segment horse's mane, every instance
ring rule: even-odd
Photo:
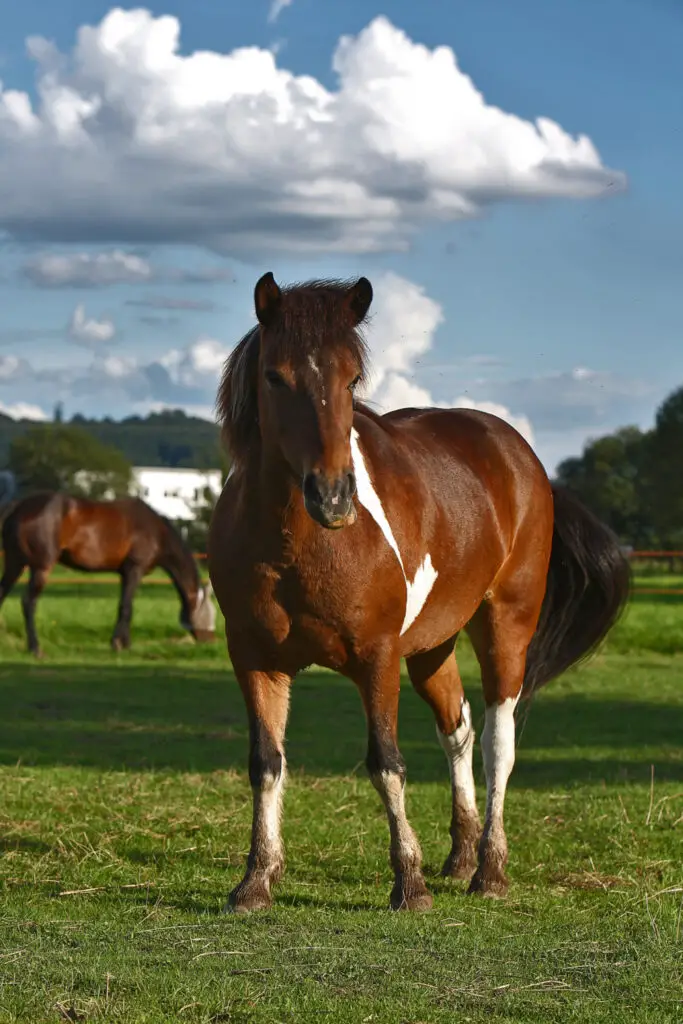
[[[368,376],[368,350],[359,325],[355,326],[347,301],[348,293],[356,281],[328,280],[314,280],[282,289],[281,306],[275,321],[268,326],[269,345],[274,345],[279,356],[285,359],[301,362],[323,350],[346,348],[358,362],[362,380]],[[258,324],[247,332],[230,355],[225,365],[217,396],[216,407],[224,442],[233,459],[239,459],[258,435],[257,372],[260,347],[260,330]]]

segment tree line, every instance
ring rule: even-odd
[[[157,467],[187,467],[200,469],[219,468],[222,455],[218,429],[214,423],[188,415],[180,410],[167,410],[145,416],[130,416],[118,421],[111,418],[91,419],[77,414],[67,422],[64,418],[62,408],[58,405],[55,409],[52,423],[40,424],[26,420],[15,420],[0,413],[0,466],[7,466],[13,442],[26,435],[37,436],[36,430],[49,431],[58,427],[78,428],[106,446],[117,448],[131,465]],[[71,436],[68,430],[64,436]]]
[[[683,387],[674,391],[666,398],[657,411],[653,428],[647,432],[631,425],[587,443],[581,456],[564,460],[557,469],[556,480],[574,491],[597,516],[610,525],[622,542],[637,549],[683,550]]]

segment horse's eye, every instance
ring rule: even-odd
[[[348,389],[353,393],[361,380],[361,375],[359,375],[348,385]]]
[[[265,379],[270,386],[274,388],[281,388],[286,387],[286,383],[280,374],[274,370],[265,370]]]

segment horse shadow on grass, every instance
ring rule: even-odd
[[[228,667],[214,669],[143,664],[26,666],[23,662],[0,664],[0,765],[84,766],[105,770],[206,772],[231,770],[246,771],[248,734],[241,694]],[[653,760],[658,779],[683,780],[683,704],[600,698],[565,689],[553,696],[550,688],[537,696],[520,736],[512,786],[538,788],[594,781],[648,781]],[[360,700],[353,685],[339,676],[321,671],[303,674],[294,685],[287,745],[291,772],[323,777],[344,776],[364,770],[366,731]],[[401,694],[399,738],[411,782],[445,782],[446,770],[429,709],[407,684]],[[484,708],[479,682],[465,680],[480,736]],[[479,750],[475,769],[481,775]]]

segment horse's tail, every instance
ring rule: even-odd
[[[528,649],[523,695],[528,697],[535,691],[593,652],[615,623],[626,605],[630,592],[630,567],[615,535],[566,489],[553,485],[554,509],[554,529],[545,596],[537,628]]]

